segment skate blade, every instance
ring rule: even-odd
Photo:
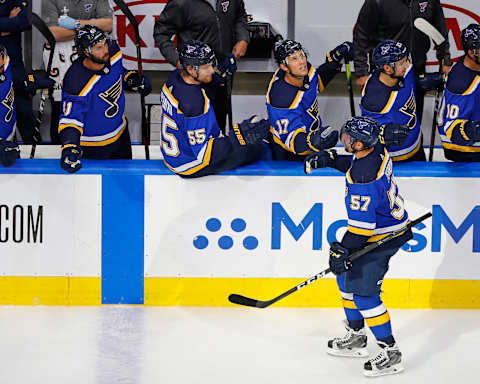
[[[367,357],[369,356],[367,348],[358,348],[347,350],[349,349],[343,350],[339,350],[327,348],[327,354],[334,356],[346,357],[363,358]]]
[[[370,370],[364,370],[364,375],[367,377],[377,377],[387,375],[391,375],[400,373],[404,371],[404,367],[402,365],[398,364],[397,365],[390,367],[380,371],[376,370],[368,371]]]

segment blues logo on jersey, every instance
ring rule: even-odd
[[[13,137],[15,129],[16,117],[14,94],[13,87],[10,60],[8,56],[3,57],[4,63],[4,69],[3,78],[0,84],[0,138],[9,140]]]

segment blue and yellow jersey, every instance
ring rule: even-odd
[[[10,140],[13,138],[15,130],[16,116],[15,103],[12,79],[11,64],[8,54],[3,57],[4,63],[4,68],[3,79],[0,83],[0,138],[4,140]]]
[[[463,125],[469,120],[480,120],[480,72],[474,71],[466,67],[462,58],[452,68],[448,76],[443,98],[440,105],[438,119],[438,129],[447,158],[451,155],[453,160],[462,160],[471,161],[480,159],[480,142],[473,145],[462,145],[451,140],[453,139],[456,133],[462,135],[463,129]]]
[[[59,133],[66,129],[74,129],[79,131],[81,135],[80,140],[80,146],[103,146],[116,142],[126,128],[125,107],[125,98],[123,88],[124,69],[122,63],[122,52],[115,41],[109,41],[110,62],[103,70],[96,72],[84,67],[82,57],[74,61],[66,73],[63,81],[62,98],[62,111],[59,123]]]
[[[345,202],[348,215],[348,231],[357,235],[368,236],[368,242],[374,242],[405,226],[408,219],[408,214],[404,207],[403,199],[399,194],[393,173],[393,166],[391,158],[383,145],[378,144],[374,147],[374,151],[364,158],[358,159],[353,158],[351,166],[346,175],[346,185]]]
[[[393,161],[400,161],[405,160],[411,157],[421,149],[422,145],[420,122],[417,116],[415,82],[415,77],[412,64],[410,65],[405,74],[403,86],[399,85],[394,87],[390,87],[382,83],[379,78],[380,72],[376,70],[369,78],[362,91],[361,107],[362,115],[374,118],[380,124],[394,122],[407,125],[411,130],[409,135],[402,146],[389,146],[387,149]]]
[[[210,164],[214,139],[220,137],[220,129],[217,123],[213,108],[203,88],[198,85],[188,84],[182,79],[180,70],[174,70],[170,74],[168,79],[161,92],[162,115],[161,124],[161,149],[166,166],[179,175],[192,175]]]
[[[266,97],[266,102],[270,126],[270,130],[274,142],[287,151],[297,154],[302,155],[309,153],[308,147],[306,141],[306,135],[311,131],[317,129],[322,126],[319,110],[317,96],[317,91],[323,91],[324,87],[323,83],[315,68],[308,62],[308,74],[304,82],[304,86],[300,88],[287,83],[285,80],[285,72],[279,68],[274,74],[269,85]]]

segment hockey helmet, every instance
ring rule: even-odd
[[[75,38],[74,42],[76,50],[79,55],[84,55],[84,51],[90,52],[92,47],[101,42],[107,39],[107,37],[103,30],[96,26],[92,25],[85,25],[76,32]]]
[[[215,54],[211,47],[206,43],[196,40],[190,40],[185,43],[179,53],[179,58],[182,68],[186,69],[188,65],[198,69],[199,66],[213,62],[215,63]]]
[[[302,50],[307,55],[305,51],[300,43],[289,39],[287,39],[276,43],[274,53],[274,57],[277,63],[287,65],[286,58],[295,52]]]
[[[384,65],[391,65],[394,69],[394,63],[408,56],[408,50],[406,46],[400,42],[393,40],[384,40],[378,44],[375,48],[373,52],[373,62],[375,67],[382,70]]]
[[[474,50],[480,49],[480,24],[471,24],[461,31],[461,40],[462,46],[465,52],[469,50],[476,51]]]
[[[345,133],[350,136],[350,145],[353,146],[354,142],[358,140],[362,142],[365,149],[371,148],[377,143],[380,132],[379,124],[372,118],[364,116],[356,116],[346,121],[341,130],[341,136]]]

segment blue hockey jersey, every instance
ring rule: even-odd
[[[122,63],[122,53],[116,41],[108,41],[110,57],[110,62],[103,70],[96,72],[84,67],[82,57],[74,61],[66,73],[63,81],[62,92],[62,111],[59,123],[59,133],[66,129],[76,129],[81,133],[80,146],[104,146],[117,141],[127,126],[124,112],[125,108],[125,98],[123,88],[124,69]]]
[[[374,147],[374,151],[364,158],[358,159],[353,158],[350,169],[346,172],[346,185],[345,202],[348,215],[348,231],[354,234],[365,236],[369,236],[368,241],[375,242],[407,224],[408,214],[404,207],[404,202],[398,191],[398,187],[393,174],[393,164],[388,152],[383,145],[378,144]]]
[[[309,153],[305,144],[297,146],[306,150],[302,152],[296,152],[295,139],[301,135],[303,141],[305,141],[305,135],[311,131],[317,129],[322,126],[319,110],[317,96],[317,91],[323,91],[324,85],[321,78],[314,67],[309,63],[307,63],[309,71],[308,74],[308,81],[305,81],[303,89],[289,84],[284,80],[285,72],[279,68],[274,74],[269,85],[266,97],[266,103],[270,125],[270,129],[274,142],[287,151],[301,155]]]
[[[10,140],[14,137],[16,118],[16,113],[12,78],[11,63],[7,54],[3,59],[4,61],[4,81],[0,82],[0,138],[4,140]]]
[[[406,72],[403,86],[399,85],[394,87],[390,87],[382,83],[379,78],[380,72],[376,70],[369,78],[363,89],[362,93],[361,106],[362,116],[368,116],[373,118],[380,124],[394,122],[407,125],[411,130],[409,135],[402,146],[389,146],[387,149],[394,162],[405,160],[411,157],[421,149],[422,143],[420,124],[417,114],[415,95],[415,77],[412,64],[410,65]]]
[[[162,115],[161,122],[161,149],[166,166],[179,175],[192,175],[210,164],[214,139],[220,137],[221,133],[211,104],[202,86],[187,83],[182,79],[180,70],[175,70],[170,73],[168,80],[164,85],[161,92]]]
[[[438,128],[447,159],[449,154],[469,160],[480,159],[480,142],[473,145],[462,145],[452,141],[452,136],[455,130],[461,130],[466,121],[471,120],[480,120],[480,72],[474,71],[466,67],[462,58],[452,68],[448,76],[447,82],[443,97],[439,108],[438,121]]]

